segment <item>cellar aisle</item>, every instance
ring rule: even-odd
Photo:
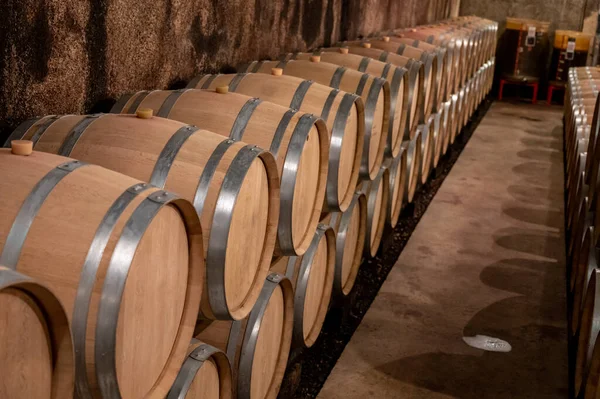
[[[524,398],[565,398],[567,394],[567,365],[564,226],[563,219],[562,110],[556,107],[495,103],[484,118],[422,218],[379,293],[328,379],[319,396],[323,399],[408,398],[459,398],[463,399]],[[512,345],[512,351],[507,353],[489,352],[468,346],[462,338],[479,334],[503,339]]]

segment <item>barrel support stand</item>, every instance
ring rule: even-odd
[[[499,98],[498,96],[499,101],[502,101],[503,95],[503,90],[505,85],[523,85],[534,88],[533,89],[533,96],[531,100],[532,104],[536,104],[537,103],[537,99],[539,86],[538,82],[528,83],[530,82],[518,82],[513,80],[501,79],[500,81]]]
[[[553,96],[555,90],[558,91],[563,91],[564,93],[565,87],[566,86],[552,83],[550,83],[548,87],[547,101],[547,105],[551,105]]]

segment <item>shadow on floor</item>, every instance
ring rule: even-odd
[[[474,350],[477,354],[471,355],[436,352],[396,360],[377,367],[378,371],[406,383],[457,398],[468,399],[549,398],[566,398],[567,385],[558,383],[565,376],[560,367],[550,366],[564,363],[566,356],[566,331],[563,325],[564,309],[556,309],[551,305],[557,303],[556,297],[564,295],[564,283],[555,261],[534,261],[522,258],[512,258],[493,263],[485,268],[480,275],[481,281],[487,285],[502,290],[518,294],[496,302],[479,311],[464,327],[464,336],[480,334],[501,338],[513,345],[510,353],[496,353]],[[537,319],[535,325],[529,322]]]

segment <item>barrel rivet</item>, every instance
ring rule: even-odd
[[[267,280],[269,280],[269,281],[277,284],[278,283],[282,281],[283,277],[283,276],[277,273],[273,273],[268,276],[267,275]]]

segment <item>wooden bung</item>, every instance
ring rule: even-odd
[[[385,152],[388,157],[395,157],[399,153],[402,140],[405,136],[408,137],[407,118],[409,111],[411,105],[409,99],[410,88],[409,83],[409,76],[410,74],[406,68],[392,66],[391,64],[353,54],[343,54],[336,52],[324,51],[319,54],[321,61],[349,68],[375,76],[379,76],[385,79],[390,85],[390,118],[388,124],[388,132]],[[315,56],[314,53],[294,53],[293,58],[297,60],[307,60]]]
[[[149,119],[153,117],[153,110],[148,108],[141,108],[136,111],[136,116],[141,119]]]
[[[63,307],[59,301],[49,289],[31,278],[0,265],[0,339],[2,343],[0,350],[2,381],[0,385],[0,398],[36,398],[59,399],[73,397],[75,368],[72,339],[68,320]]]
[[[289,280],[279,273],[272,273],[266,279],[259,301],[248,317],[240,322],[199,320],[196,327],[196,338],[225,352],[231,361],[234,385],[234,397],[242,399],[269,399],[277,397],[284,374],[292,340],[293,320],[293,289]]]
[[[326,224],[333,228],[336,235],[336,256],[333,289],[332,295],[337,299],[342,299],[349,295],[355,283],[361,263],[366,234],[367,212],[367,202],[364,193],[357,192],[354,196],[349,208],[344,213],[336,212],[325,214],[322,218],[321,223]]]
[[[323,48],[320,50],[322,54],[326,52],[339,52],[338,50],[342,48],[347,48],[350,54],[359,55],[374,60],[393,64],[393,65],[406,68],[408,72],[408,114],[406,117],[406,124],[408,132],[411,138],[415,131],[416,127],[420,121],[424,120],[424,87],[425,81],[424,68],[422,63],[413,59],[374,48],[365,48],[361,46],[352,45],[347,47],[337,47]],[[339,44],[344,46],[344,43]]]
[[[224,84],[229,84],[233,91],[250,96],[257,97],[287,107],[291,105],[301,111],[320,116],[326,122],[330,139],[329,162],[324,211],[344,210],[348,207],[357,184],[364,140],[364,104],[358,96],[333,89],[323,85],[291,76],[275,76],[259,73],[249,74],[227,74],[199,76],[190,83],[190,87],[207,89]]]
[[[202,223],[205,254],[208,268],[207,283],[211,290],[206,289],[202,304],[202,312],[207,317],[225,319],[243,319],[253,307],[262,286],[261,282],[267,274],[275,244],[279,217],[279,181],[276,163],[271,154],[245,142],[230,142],[223,136],[175,121],[162,118],[141,119],[131,115],[100,114],[84,116],[69,115],[53,119],[41,118],[28,129],[17,129],[25,138],[36,137],[35,150],[71,156],[86,162],[93,163],[180,194],[193,203]]]
[[[33,150],[33,142],[29,140],[12,140],[10,141],[11,149],[11,153],[17,155],[28,156],[32,154]]]
[[[329,226],[320,224],[309,249],[302,257],[279,257],[271,264],[271,271],[282,274],[289,278],[294,289],[294,323],[292,343],[294,347],[309,348],[315,343],[320,333],[329,307],[333,285],[336,251],[335,233]]]
[[[239,72],[255,72],[268,74],[271,69],[276,66],[282,69],[284,74],[294,76],[302,79],[311,80],[338,89],[361,96],[364,103],[365,137],[364,142],[360,173],[363,178],[373,179],[382,164],[387,138],[389,121],[391,113],[391,99],[389,83],[383,79],[325,62],[311,62],[307,60],[290,60],[288,61],[265,61],[247,66],[238,67]]]
[[[188,356],[185,360],[174,383],[165,399],[233,399],[233,387],[231,367],[229,360],[224,352],[210,345],[193,338],[188,348]]]
[[[309,246],[321,212],[327,181],[329,146],[327,127],[323,121],[316,116],[302,112],[295,112],[259,98],[233,93],[236,85],[229,83],[230,93],[226,96],[218,94],[213,91],[188,89],[174,91],[158,90],[150,92],[139,92],[119,100],[111,112],[131,113],[138,107],[158,109],[157,116],[172,119],[214,132],[235,142],[242,141],[270,151],[275,157],[280,180],[280,217],[277,229],[277,254],[290,255],[302,255]],[[246,254],[238,251],[239,260],[243,260]],[[222,81],[219,86],[228,84]],[[240,234],[247,236],[241,229]]]
[[[164,397],[172,385],[192,335],[202,293],[204,270],[200,221],[191,203],[173,194],[101,167],[39,151],[27,157],[12,155],[9,150],[3,148],[0,152],[0,169],[20,171],[6,174],[0,182],[0,263],[47,285],[65,307],[73,333],[76,390],[79,397],[124,397],[131,398]]]

